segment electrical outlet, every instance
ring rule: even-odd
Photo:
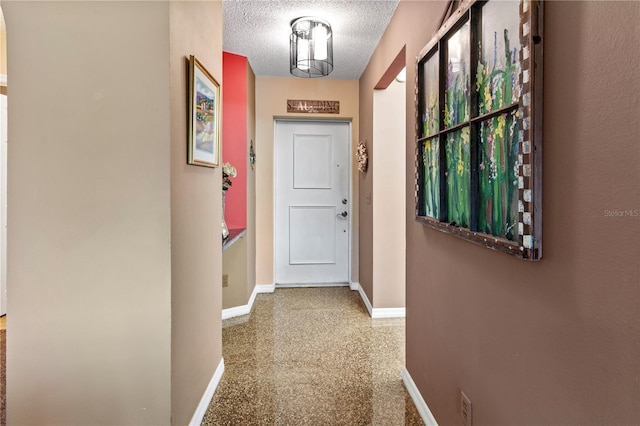
[[[461,390],[460,407],[460,413],[464,421],[465,426],[472,426],[472,405],[468,397]]]
[[[228,287],[229,285],[229,278],[228,274],[223,274],[222,279],[222,287]]]

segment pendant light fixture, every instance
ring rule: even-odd
[[[292,75],[299,77],[323,77],[328,75],[333,69],[333,43],[331,26],[325,21],[321,19],[312,17],[302,17],[292,21],[291,26],[292,32],[290,38],[290,71]]]

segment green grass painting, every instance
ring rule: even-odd
[[[518,213],[517,209],[518,193],[518,141],[519,123],[516,111],[509,114],[501,114],[482,123],[480,128],[479,167],[480,207],[478,218],[479,231],[511,240],[517,239],[517,231]]]
[[[422,117],[423,131],[423,137],[431,135],[437,133],[439,129],[438,99],[436,94],[429,98],[426,108],[425,112]]]
[[[447,222],[469,228],[470,220],[470,127],[465,127],[445,135],[445,148],[446,165],[445,176],[446,182]],[[469,120],[470,108],[470,96],[469,91],[470,79],[468,71],[469,51],[469,23],[467,22],[447,40],[448,57],[445,96],[444,125],[450,127]]]
[[[446,168],[447,204],[447,219],[449,223],[454,223],[458,226],[469,228],[470,218],[470,131],[469,127],[465,127],[460,130],[449,133],[446,137]]]
[[[518,204],[518,134],[519,130],[518,109],[511,112],[495,116],[481,123],[479,134],[479,198],[478,227],[479,231],[510,240],[517,240]],[[519,15],[517,4],[501,4],[490,2],[483,7],[483,35],[482,60],[478,63],[476,73],[476,85],[479,114],[485,114],[518,103],[520,95],[519,75],[520,71],[519,51],[521,48],[517,34]],[[496,19],[505,15],[511,16],[511,20]],[[510,39],[510,34],[515,34],[515,44]]]
[[[421,120],[422,166],[424,171],[422,189],[424,215],[438,219],[443,215],[443,220],[456,226],[476,229],[480,232],[513,241],[518,240],[518,158],[519,154],[518,135],[521,130],[520,107],[520,61],[521,47],[518,35],[520,25],[519,2],[489,2],[482,4],[480,44],[480,59],[475,66],[470,66],[470,25],[468,21],[446,38],[446,45],[440,44],[438,49],[446,48],[446,82],[440,95],[438,88],[439,57],[436,50],[421,66],[422,78],[420,96]],[[477,169],[471,170],[471,133],[478,139],[473,141],[473,149],[477,154]],[[478,109],[473,111],[476,116],[471,118],[471,90],[476,90]],[[476,173],[479,193],[471,195],[471,173]],[[440,203],[442,179],[444,192],[444,206]],[[470,88],[472,74],[475,78],[474,87]],[[471,223],[471,209],[474,209],[474,223]],[[476,117],[490,114],[480,121]],[[444,110],[439,110],[439,101],[443,104]],[[440,163],[441,150],[445,161]]]
[[[469,92],[470,80],[468,72],[469,52],[469,24],[465,23],[448,41],[448,50],[449,54],[448,61],[447,76],[445,98],[444,125],[450,127],[468,120],[469,119],[470,99]]]
[[[520,93],[520,85],[519,81],[520,65],[519,53],[521,49],[518,33],[520,19],[519,14],[519,2],[512,1],[506,2],[494,2],[490,1],[483,6],[482,19],[482,57],[477,65],[476,74],[476,84],[479,112],[482,115],[509,105],[519,101]]]
[[[439,116],[438,93],[438,56],[436,51],[422,66],[422,73],[425,90],[424,91],[422,122],[422,137],[433,135],[439,131]]]
[[[440,204],[440,178],[439,155],[439,138],[435,137],[424,142],[423,151],[424,183],[423,189],[424,193],[424,201],[425,215],[435,218],[439,218]]]
[[[446,127],[450,127],[468,120],[469,118],[469,92],[468,90],[469,80],[464,67],[463,70],[460,74],[451,73],[451,85],[447,87],[445,95],[445,102],[444,123]]]
[[[518,70],[513,58],[517,53],[515,49],[512,52],[509,48],[508,32],[504,30],[505,46],[505,65],[504,69],[493,67],[492,69],[483,62],[479,62],[476,75],[477,81],[478,99],[479,113],[484,114],[497,109],[510,105],[518,100],[519,91]]]

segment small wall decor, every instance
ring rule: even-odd
[[[222,167],[223,173],[223,178],[222,185],[223,193],[227,191],[232,186],[232,182],[231,178],[235,178],[237,175],[237,169],[228,162],[225,162]]]
[[[218,166],[220,159],[220,85],[192,54],[189,58],[189,113],[188,136],[188,164],[210,167]]]
[[[237,175],[237,169],[228,162],[225,162],[222,166],[222,228],[222,232],[223,240],[229,237],[229,233],[228,228],[226,224],[225,218],[226,198],[226,193],[232,185],[232,181],[231,178],[235,178]]]
[[[340,101],[311,100],[297,100],[287,99],[287,113],[308,113],[313,114],[317,113],[336,114],[340,114]]]
[[[416,219],[425,225],[500,251],[530,260],[539,260],[542,255],[542,142],[543,0],[500,1],[463,0],[456,11],[421,52],[417,59],[416,122]]]
[[[357,147],[356,153],[356,157],[358,164],[358,170],[363,173],[367,171],[368,161],[368,156],[367,149],[366,145],[364,141],[360,141]]]
[[[254,146],[254,142],[252,138],[250,141],[249,158],[252,171],[253,170],[255,170],[256,155],[255,153]]]

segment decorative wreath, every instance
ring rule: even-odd
[[[367,172],[368,158],[367,148],[364,141],[360,141],[357,147],[356,156],[358,163],[358,170],[361,172]]]

